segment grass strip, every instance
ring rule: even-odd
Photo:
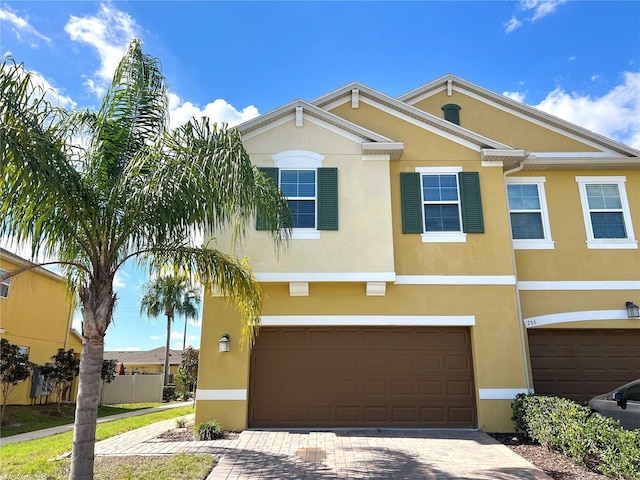
[[[62,404],[59,412],[56,404],[45,404],[43,405],[25,405],[7,406],[5,413],[5,421],[0,429],[0,438],[3,438],[19,434],[62,425],[72,424],[74,420],[75,410],[75,404]],[[140,404],[124,404],[104,405],[98,408],[98,418],[164,405],[163,403],[142,403]]]
[[[49,437],[6,445],[0,447],[0,457],[2,461],[2,478],[13,479],[25,475],[41,475],[37,478],[51,479],[64,478],[59,476],[61,468],[64,468],[64,462],[51,462],[50,460],[70,451],[72,447],[73,432],[69,431]],[[179,417],[193,413],[193,406],[185,406],[107,422],[98,425],[96,432],[97,441],[101,440],[163,420]]]

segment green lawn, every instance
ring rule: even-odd
[[[0,453],[2,460],[2,471],[0,479],[24,480],[31,479],[64,480],[68,475],[70,460],[50,461],[71,450],[73,432],[69,431],[45,438],[1,446]],[[176,455],[168,457],[119,457],[110,460],[99,457],[96,463],[96,479],[122,480],[147,478],[157,480],[181,480],[204,479],[216,461],[210,455]],[[96,439],[100,440],[159,421],[188,415],[194,411],[190,405],[104,423],[97,426]]]
[[[0,438],[19,434],[61,425],[72,424],[74,420],[75,405],[71,404],[62,404],[59,412],[56,404],[48,404],[44,405],[29,405],[7,406],[5,412],[5,420],[0,428]],[[106,405],[99,407],[98,413],[98,417],[108,416],[131,411],[163,405],[162,403],[142,403],[138,404],[128,404]]]

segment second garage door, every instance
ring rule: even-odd
[[[587,330],[569,329],[532,329],[528,332],[532,370],[535,390],[539,394],[560,396],[582,403],[588,400],[595,395],[608,392],[615,388],[640,377],[640,330],[616,330],[594,329]]]
[[[319,328],[271,328],[263,327],[252,351],[249,398],[249,426],[254,427],[381,427],[476,427],[475,394],[469,328],[377,328]]]

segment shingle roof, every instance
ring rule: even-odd
[[[146,351],[105,351],[103,358],[109,360],[116,359],[119,363],[130,364],[164,364],[164,359],[165,347],[159,347],[154,349]],[[182,360],[182,354],[183,350],[177,350],[169,349],[169,361],[170,365],[179,365]]]

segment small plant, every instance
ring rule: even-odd
[[[196,435],[200,441],[210,440],[215,440],[224,438],[225,434],[223,428],[220,424],[215,421],[210,421],[212,422],[207,422],[198,424],[195,429]]]
[[[185,428],[186,426],[187,421],[186,420],[184,417],[180,417],[176,419],[176,428]]]
[[[176,392],[175,385],[167,385],[163,387],[163,402],[169,402],[174,401],[177,397],[176,398],[177,393]]]

